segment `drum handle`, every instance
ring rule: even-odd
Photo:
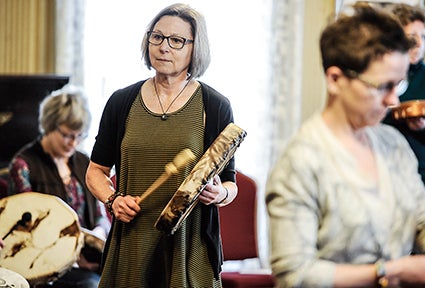
[[[182,168],[186,166],[196,158],[194,154],[190,149],[186,148],[177,154],[173,160],[174,161],[165,165],[165,170],[160,177],[156,179],[156,180],[140,197],[137,203],[139,204],[143,201],[150,195],[168,179],[171,175],[176,174]]]

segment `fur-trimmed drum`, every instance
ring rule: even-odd
[[[198,197],[205,187],[206,184],[222,171],[233,156],[236,150],[244,139],[247,133],[242,129],[233,123],[230,123],[217,137],[211,145],[206,151],[180,186],[166,206],[154,225],[157,229],[171,235],[180,228],[182,224],[198,201]]]
[[[57,279],[70,269],[76,261],[84,242],[84,236],[81,230],[77,214],[69,205],[56,196],[35,192],[25,192],[0,199],[0,235],[4,240],[5,246],[0,255],[0,267],[14,271],[24,277],[31,285],[44,284]]]

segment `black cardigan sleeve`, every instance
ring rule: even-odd
[[[125,123],[132,104],[139,93],[141,87],[145,81],[141,81],[132,85],[114,92],[108,100],[103,111],[98,132],[91,156],[91,161],[106,167],[113,167],[115,164],[116,174],[116,183],[119,183],[120,169],[119,165],[121,158],[121,152],[120,147],[125,131]]]

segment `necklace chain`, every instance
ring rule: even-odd
[[[167,120],[168,116],[166,114],[173,104],[182,93],[188,85],[190,81],[189,79],[187,82],[177,95],[174,98],[165,111],[164,110],[163,106],[161,101],[157,90],[155,77],[153,77],[153,82],[156,95],[161,108],[162,112],[161,120]]]

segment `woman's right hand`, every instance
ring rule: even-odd
[[[139,213],[141,209],[137,202],[140,197],[135,197],[130,195],[127,195],[123,196],[117,196],[112,205],[114,215],[116,219],[126,223],[128,223]]]

